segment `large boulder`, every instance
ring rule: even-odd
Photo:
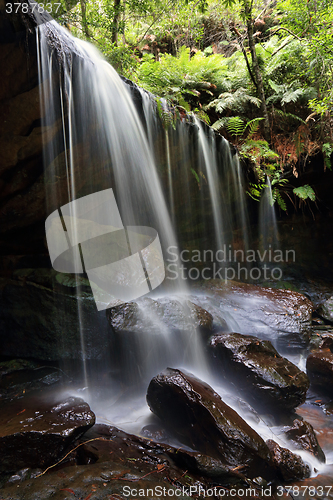
[[[262,341],[256,337],[237,333],[222,333],[212,337],[210,341],[210,347],[213,355],[217,362],[218,369],[223,375],[225,379],[236,384],[242,397],[250,400],[252,404],[259,404],[291,410],[305,401],[307,391],[309,387],[309,381],[307,375],[291,362],[279,354],[269,341]]]
[[[204,291],[207,295],[198,296],[195,301],[204,308],[207,301],[213,300],[218,304],[221,311],[232,318],[230,325],[233,331],[238,331],[264,338],[272,338],[272,335],[292,337],[307,343],[310,337],[313,305],[303,294],[289,290],[284,290],[262,287],[238,282],[217,280],[211,280],[200,283],[200,290]]]
[[[191,331],[196,328],[200,328],[208,332],[212,330],[212,325],[213,319],[211,314],[201,307],[187,299],[163,297],[158,299],[144,298],[139,300],[119,305],[108,309],[107,314],[108,320],[114,332],[118,333],[129,332],[141,334],[141,333],[150,334],[162,329],[174,331]]]
[[[319,350],[321,351],[314,352],[309,355],[307,359],[306,366],[308,376],[312,385],[316,386],[329,395],[333,395],[333,353],[329,350]]]
[[[204,345],[202,337],[211,335],[212,323],[212,315],[185,297],[164,297],[159,299],[144,298],[131,302],[115,306],[107,310],[106,314],[113,333],[114,367],[132,384],[143,384],[145,389],[152,377],[166,366],[173,364],[182,366],[195,362],[204,364]]]
[[[272,472],[270,451],[263,440],[237,413],[224,403],[219,395],[208,385],[188,373],[175,369],[169,368],[151,380],[147,393],[147,401],[150,408],[165,424],[181,442],[204,454],[217,459],[227,466],[240,468],[244,474],[250,476],[269,476]]]
[[[56,462],[61,454],[71,442],[82,434],[95,423],[95,415],[81,398],[70,397],[64,400],[57,398],[38,398],[29,396],[1,406],[2,419],[0,427],[1,471],[6,473],[24,468],[44,468]]]
[[[203,494],[215,498],[219,495],[226,495],[231,488],[240,489],[249,489],[259,497],[261,487],[247,479],[237,471],[231,471],[223,467],[218,461],[199,454],[159,444],[128,434],[113,427],[102,425],[96,425],[80,438],[80,445],[71,454],[73,465],[63,462],[54,469],[50,469],[47,474],[41,475],[37,471],[23,470],[10,477],[5,486],[1,490],[1,498],[16,500],[30,499],[47,500],[60,500],[72,498],[104,500],[126,500],[126,498],[171,498],[190,499]]]

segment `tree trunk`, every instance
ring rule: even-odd
[[[253,35],[252,12],[252,0],[244,0],[244,7],[247,27],[249,46],[250,50],[252,59],[252,63],[253,71],[255,76],[257,89],[261,103],[261,111],[264,118],[264,136],[267,141],[270,142],[270,126],[269,117],[266,104],[266,101],[263,83],[262,76],[257,57],[255,48],[255,44]]]
[[[118,39],[119,20],[121,11],[121,0],[114,0],[114,13],[112,27],[112,34],[111,41],[117,45]]]
[[[82,25],[83,31],[86,37],[89,39],[90,37],[86,15],[86,0],[80,0],[81,9]]]

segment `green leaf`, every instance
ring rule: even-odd
[[[293,193],[297,196],[302,200],[305,200],[309,198],[311,201],[315,201],[316,197],[314,190],[308,185],[304,185],[293,189]]]

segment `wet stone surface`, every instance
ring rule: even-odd
[[[280,356],[276,350],[269,341],[262,341],[256,337],[234,333],[223,333],[212,337],[210,341],[210,350],[216,361],[218,373],[237,386],[242,396],[250,400],[251,404],[278,407],[290,410],[305,401],[306,393],[309,387],[309,381],[305,373],[284,357]]]
[[[232,326],[238,325],[238,332],[257,336],[261,338],[271,338],[273,330],[278,336],[296,338],[307,345],[311,332],[311,323],[313,306],[310,300],[300,293],[289,290],[283,290],[263,287],[230,281],[226,284],[220,280],[212,280],[201,283],[198,287],[201,294],[207,294],[207,296],[202,295],[198,297],[197,303],[203,307],[213,299],[224,313],[232,317]]]
[[[282,447],[272,440],[268,440],[267,444],[271,452],[273,457],[273,461],[279,471],[282,480],[287,481],[306,478],[310,476],[310,467],[304,463],[301,457],[293,453],[288,449]]]
[[[80,398],[69,397],[65,399],[44,395],[29,395],[8,403],[2,403],[0,408],[2,417],[0,427],[1,472],[17,471],[23,468],[43,468],[55,462],[66,448],[79,436],[95,423],[95,416],[87,404]]]
[[[274,473],[270,463],[270,453],[262,438],[233,410],[223,402],[219,395],[214,392],[212,388],[192,375],[182,371],[169,368],[151,380],[147,393],[147,401],[153,413],[155,413],[176,436],[181,442],[204,454],[220,460],[225,466],[234,467],[241,467],[246,474],[253,477],[258,475],[269,476]]]
[[[312,385],[318,388],[325,393],[333,397],[333,354],[330,350],[326,349],[311,353],[307,359],[306,367],[308,375]]]
[[[327,300],[319,307],[318,312],[323,318],[332,323],[333,323],[333,296]]]
[[[187,299],[182,299],[160,298],[156,300],[148,298],[144,298],[135,302],[131,302],[120,305],[107,310],[107,315],[109,322],[115,333],[125,332],[140,333],[153,333],[163,328],[171,330],[182,331],[190,331],[197,327],[207,331],[211,331],[213,319],[211,314],[199,306]]]
[[[295,419],[292,426],[284,432],[286,436],[298,449],[302,449],[308,451],[318,458],[319,461],[325,463],[325,455],[322,449],[319,444],[315,433],[313,428],[311,424],[303,420]]]

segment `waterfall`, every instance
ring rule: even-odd
[[[207,250],[208,256],[236,245],[232,235],[235,228],[241,231],[241,247],[248,246],[246,208],[240,164],[231,153],[228,143],[196,118],[182,118],[166,125],[157,115],[156,104],[147,93],[121,79],[116,72],[89,43],[74,38],[63,28],[53,21],[39,26],[37,30],[40,93],[44,133],[44,171],[48,218],[46,226],[48,243],[57,246],[52,262],[57,271],[75,273],[78,291],[77,320],[80,327],[83,385],[89,387],[97,369],[92,375],[86,355],[86,312],[79,294],[79,284],[82,276],[88,276],[98,310],[95,318],[105,317],[105,309],[137,298],[150,292],[149,297],[163,301],[166,295],[176,309],[187,308],[190,297],[190,284],[201,277],[201,268],[215,265],[214,259],[193,264],[194,273],[185,275],[180,272],[191,259],[182,259],[183,252]],[[119,351],[112,353],[113,361],[122,363],[121,372],[130,381],[147,383],[151,377],[167,365],[187,368],[203,379],[209,379],[203,341],[188,314],[186,329],[163,326],[159,317],[147,303],[138,300],[138,316],[154,328],[144,328],[134,336],[118,336]],[[119,411],[120,383],[109,383],[109,395],[101,414],[113,415],[113,421],[118,422],[114,411],[122,417],[130,410]],[[112,300],[103,287],[109,276],[101,264],[108,264],[121,274],[121,281]],[[68,243],[72,245],[69,252],[72,267],[67,269],[63,258],[57,269],[54,263]],[[87,265],[87,247],[103,271],[96,277]],[[130,276],[120,263],[136,256],[141,273],[135,268]],[[98,241],[110,246],[118,257],[112,260],[103,252],[97,252]],[[127,279],[140,291],[134,297],[122,295]],[[159,252],[163,253],[167,278],[163,281]],[[57,236],[50,235],[52,224],[58,224]],[[91,403],[99,392],[94,389],[95,395],[85,396]],[[87,246],[87,231],[91,233],[91,244]],[[164,105],[166,113],[174,113]],[[85,216],[78,224],[81,212]]]
[[[277,223],[271,182],[269,177],[267,176],[266,182],[267,186],[262,197],[261,197],[259,213],[259,228],[261,241],[260,242],[263,250],[269,250],[267,249],[278,250],[279,248],[278,232]]]

